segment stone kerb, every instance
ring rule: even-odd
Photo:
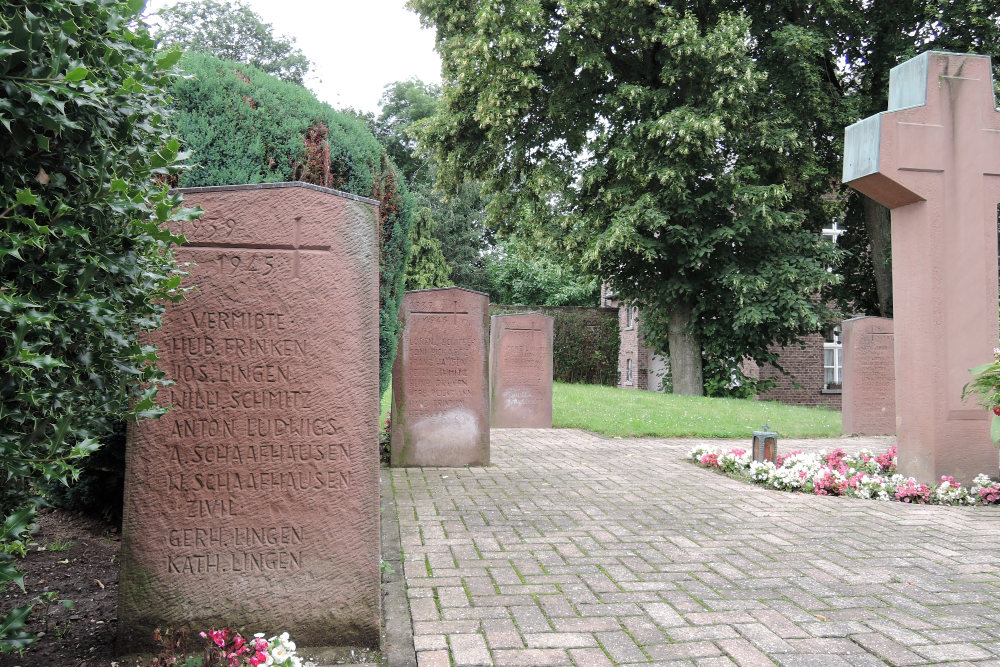
[[[185,204],[204,208],[202,220],[177,225],[190,241],[176,252],[179,261],[192,263],[185,284],[196,287],[183,302],[168,306],[162,327],[148,338],[157,345],[163,370],[177,383],[160,393],[162,402],[173,406],[165,417],[133,426],[128,443],[119,612],[119,650],[148,649],[156,627],[290,629],[301,646],[378,646],[380,634],[378,415],[378,275],[377,208],[370,203],[291,183],[280,186],[201,188],[185,192]]]
[[[492,428],[552,428],[553,318],[539,313],[492,315],[490,331],[490,419]]]
[[[405,292],[400,311],[401,335],[393,370],[391,450],[392,466],[480,466],[489,464],[489,387],[487,381],[487,365],[488,295],[463,288],[449,287]]]
[[[843,351],[842,429],[844,434],[855,435],[895,435],[895,388],[893,350],[893,319],[877,317],[859,317],[846,320],[842,323]]]
[[[989,57],[929,51],[896,67],[890,73],[889,110],[853,125],[845,131],[844,182],[892,209],[892,239],[896,432],[900,472],[930,483],[947,474],[966,484],[978,473],[996,471],[998,459],[989,434],[989,412],[960,398],[971,368],[991,361],[998,338],[997,313],[997,205],[1000,200],[1000,113],[996,112]]]

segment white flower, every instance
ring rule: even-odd
[[[279,644],[271,648],[270,655],[276,663],[280,664],[286,661],[290,657],[287,651],[283,645]]]
[[[286,630],[286,632],[284,632],[279,635],[279,639],[284,643],[289,641],[289,634]]]
[[[256,638],[264,638],[264,636],[265,636],[263,632],[257,632],[259,633],[255,633],[254,636]]]

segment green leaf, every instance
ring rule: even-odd
[[[158,58],[156,62],[157,64],[157,68],[161,70],[165,70],[169,69],[179,61],[183,53],[179,48],[174,47]]]
[[[995,446],[1000,442],[1000,416],[994,415],[991,422],[990,435]]]
[[[65,79],[71,82],[78,82],[82,80],[88,76],[89,72],[86,67],[81,66],[75,68],[66,74]]]
[[[39,200],[37,198],[30,189],[26,188],[17,191],[16,197],[17,203],[28,206],[35,206]]]

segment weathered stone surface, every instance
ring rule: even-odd
[[[966,484],[977,473],[995,473],[998,459],[989,435],[989,412],[961,399],[962,388],[970,379],[969,369],[992,360],[997,340],[997,204],[1000,200],[1000,114],[995,109],[989,57],[929,51],[896,67],[890,72],[889,111],[869,118],[846,129],[844,182],[892,209],[892,238],[896,429],[900,472],[930,483],[947,474]]]
[[[186,205],[199,205],[207,212],[200,221],[183,226],[189,242],[177,252],[179,261],[194,263],[185,284],[198,287],[183,302],[167,307],[163,327],[149,337],[159,348],[162,368],[177,384],[161,392],[161,402],[174,406],[165,417],[140,423],[129,433],[119,620],[122,651],[150,645],[154,627],[243,628],[271,633],[289,630],[300,645],[378,645],[380,629],[378,419],[378,288],[377,209],[372,202],[301,184],[190,189],[185,191]]]
[[[487,465],[489,461],[489,409],[487,375],[487,352],[488,298],[486,294],[461,288],[440,288],[406,292],[400,311],[402,331],[393,371],[391,461],[393,466],[446,466]]]
[[[490,350],[491,428],[552,428],[552,354],[553,318],[539,313],[518,314],[495,315],[491,319]]]
[[[842,429],[844,434],[857,435],[890,435],[895,433],[895,389],[893,351],[893,319],[877,317],[859,317],[843,321],[842,329],[844,358],[843,363]]]

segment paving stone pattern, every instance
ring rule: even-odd
[[[399,517],[405,576],[418,665],[762,665],[917,665],[947,661],[1000,665],[1000,509],[921,506],[784,493],[744,484],[684,461],[692,440],[608,439],[578,430],[493,430],[493,462],[488,468],[393,468],[391,478]],[[870,438],[835,441],[779,441],[780,450],[870,446],[880,453],[891,440]]]

